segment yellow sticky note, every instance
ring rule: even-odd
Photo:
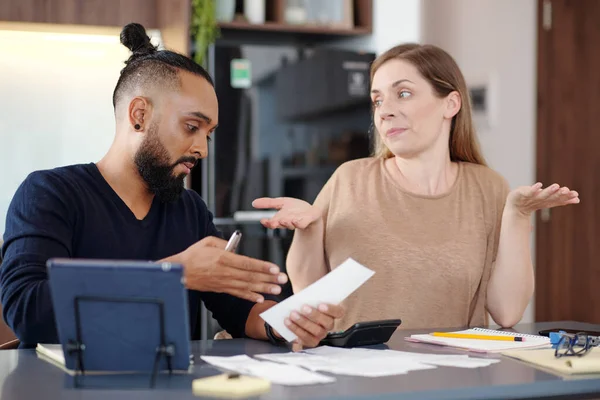
[[[238,376],[234,375],[223,374],[206,378],[202,378],[193,380],[192,385],[194,395],[199,396],[228,397],[226,398],[249,397],[264,393],[269,391],[271,387],[270,381],[264,379],[241,375]]]
[[[554,349],[523,350],[515,351],[503,352],[501,354],[514,358],[539,366],[543,368],[548,368],[562,373],[571,374],[595,374],[600,373],[600,348],[592,348],[588,353],[580,357],[574,356],[567,356],[556,358]]]

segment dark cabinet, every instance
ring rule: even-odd
[[[327,114],[344,111],[356,106],[363,107],[369,100],[369,67],[375,56],[370,53],[361,53],[338,50],[318,51],[314,54],[278,70],[276,76],[276,91],[278,99],[282,99],[277,105],[277,113],[280,118],[288,120],[311,119]]]

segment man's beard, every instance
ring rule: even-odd
[[[169,155],[167,150],[161,142],[158,135],[158,124],[156,123],[149,127],[147,134],[136,153],[134,157],[134,161],[141,176],[147,184],[149,191],[155,195],[162,202],[173,202],[179,198],[184,189],[184,180],[187,174],[174,175],[173,171],[176,166],[181,163],[186,162],[196,163],[196,158],[190,156],[186,157],[182,157],[172,164],[169,161]]]

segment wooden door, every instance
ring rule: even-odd
[[[536,279],[535,312],[537,321],[577,320],[587,322],[600,323],[600,0],[538,0],[538,105],[537,128],[537,179],[547,185],[557,182],[579,192],[581,204],[536,213]]]

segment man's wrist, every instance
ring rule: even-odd
[[[271,300],[266,300],[262,303],[255,304],[251,309],[246,323],[245,332],[246,336],[254,339],[263,340],[268,339],[265,331],[264,324],[264,320],[260,316],[260,314],[276,304],[276,302]]]
[[[268,339],[271,343],[276,345],[283,344],[287,343],[285,339],[278,334],[266,321],[264,324],[266,334]]]

